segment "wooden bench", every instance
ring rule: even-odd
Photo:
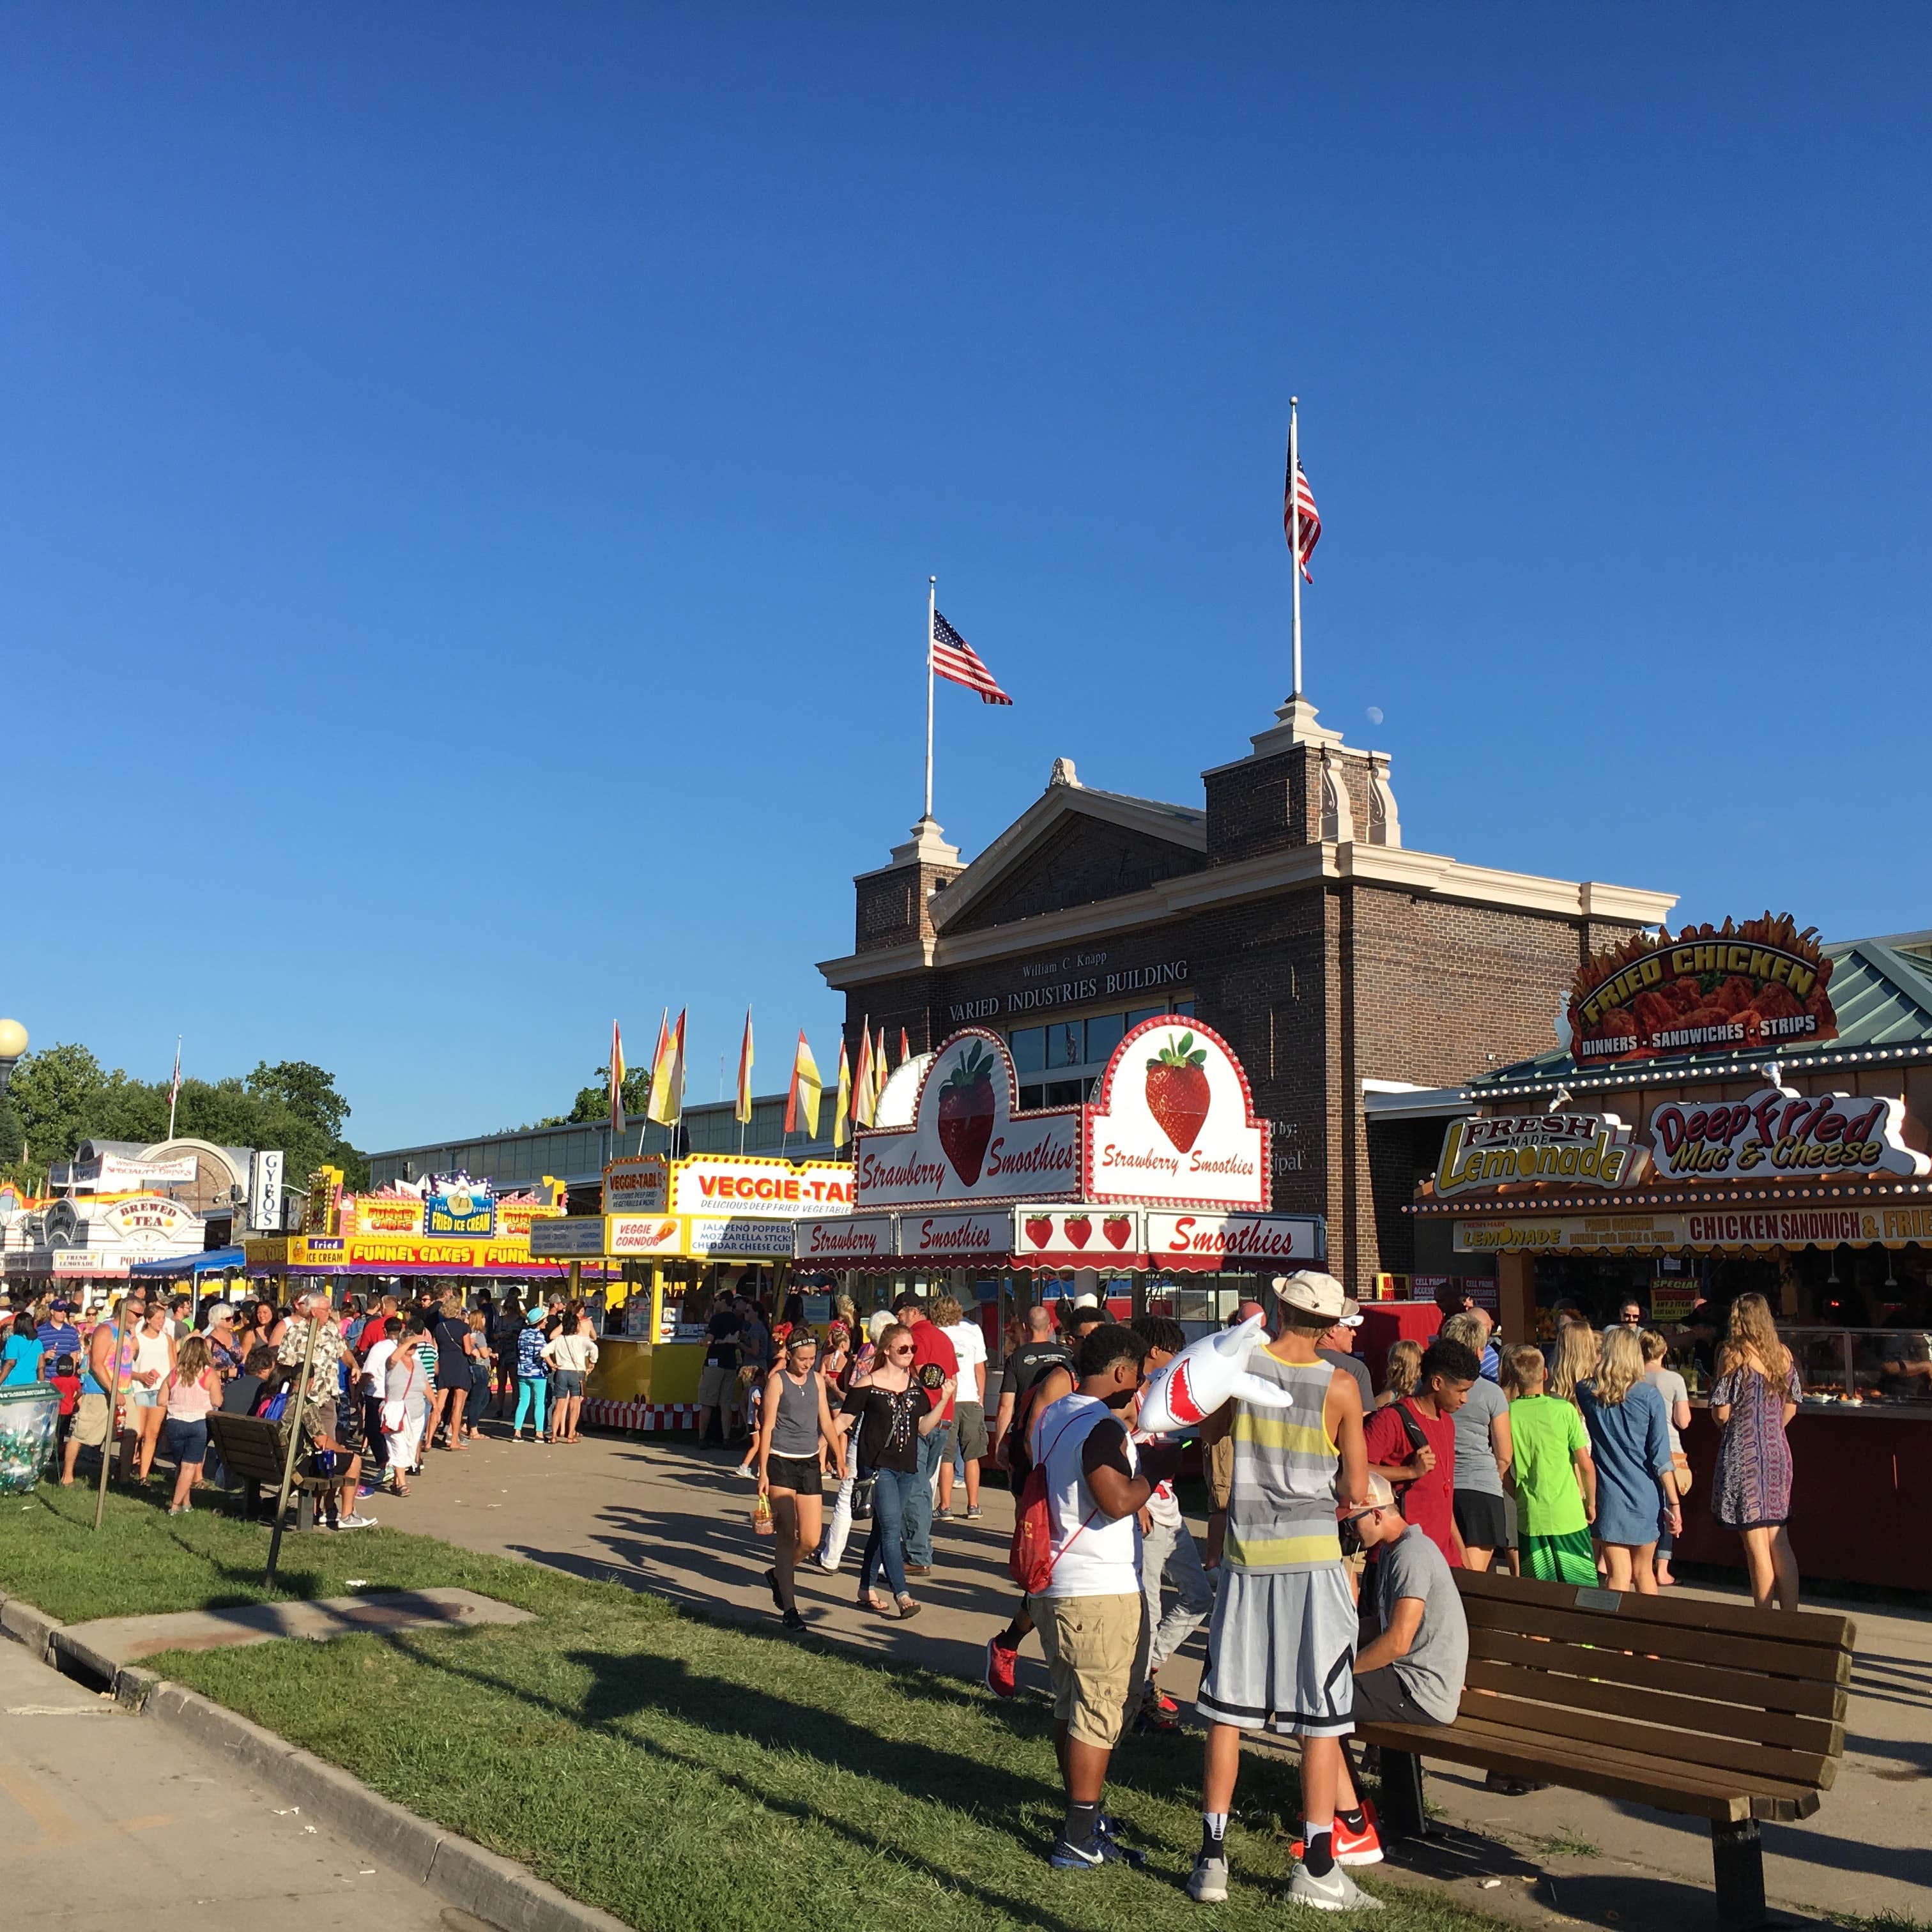
[[[1760,1820],[1797,1820],[1816,1811],[1841,1756],[1856,1626],[1844,1616],[1753,1608],[1669,1594],[1648,1596],[1466,1571],[1456,1574],[1469,1628],[1470,1662],[1456,1723],[1444,1726],[1364,1725],[1358,1736],[1382,1748],[1382,1831],[1392,1840],[1425,1832],[1420,1760],[1427,1756],[1709,1820],[1718,1914],[1726,1925],[1756,1926],[1766,1920]]]
[[[227,1471],[244,1480],[245,1515],[250,1522],[257,1519],[262,1486],[279,1495],[291,1424],[214,1412],[208,1417],[211,1443]],[[304,1532],[315,1527],[315,1502],[320,1497],[332,1520],[335,1506],[332,1499],[343,1483],[341,1474],[320,1475],[305,1468],[310,1458],[298,1453],[290,1491],[296,1502],[296,1529]]]

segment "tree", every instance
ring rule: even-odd
[[[567,1120],[571,1124],[610,1120],[608,1065],[597,1069],[598,1084],[580,1089]],[[627,1117],[641,1117],[645,1111],[649,1096],[650,1075],[647,1067],[628,1070],[623,1084],[623,1102]]]
[[[308,1062],[259,1064],[247,1078],[185,1079],[179,1091],[174,1124],[177,1135],[224,1147],[282,1150],[291,1184],[301,1185],[316,1168],[326,1163],[340,1167],[350,1188],[367,1187],[368,1157],[344,1138],[342,1130],[350,1111],[329,1072]],[[85,1138],[121,1140],[152,1146],[166,1138],[169,1124],[167,1084],[133,1080],[121,1069],[106,1072],[90,1051],[76,1043],[64,1043],[21,1059],[13,1077],[11,1096],[31,1161],[40,1166],[70,1159]]]

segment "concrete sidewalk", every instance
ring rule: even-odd
[[[0,1642],[0,1924],[42,1932],[254,1932],[270,1923],[320,1932],[448,1932],[487,1929],[262,1789],[217,1757],[56,1673],[16,1642]]]
[[[686,1440],[596,1437],[555,1448],[485,1438],[462,1453],[434,1452],[410,1498],[378,1504],[384,1522],[490,1552],[515,1555],[650,1591],[700,1610],[768,1622],[774,1615],[763,1577],[770,1547],[749,1528],[754,1486],[732,1474],[738,1455],[698,1451]],[[1811,1820],[1764,1827],[1767,1892],[1780,1905],[1820,1914],[1932,1914],[1932,1612],[1846,1605],[1861,1633],[1843,1762],[1837,1784]],[[1495,1912],[1506,1888],[1521,1892],[1526,1861],[1550,1876],[1562,1916],[1607,1924],[1701,1924],[1712,1918],[1708,1834],[1699,1822],[1557,1789],[1515,1801],[1486,1793],[1480,1780],[1448,1766],[1430,1766],[1430,1797],[1445,1818],[1492,1841],[1493,1852],[1458,1844],[1442,1874],[1470,1907]],[[986,1637],[1004,1623],[1015,1598],[1004,1565],[1012,1515],[1006,1490],[988,1487],[982,1522],[936,1525],[934,1574],[914,1582],[925,1612],[912,1622],[884,1619],[856,1606],[859,1535],[839,1577],[802,1576],[800,1606],[817,1633],[884,1656],[979,1680]],[[1164,1673],[1164,1686],[1185,1705],[1198,1683],[1199,1638]],[[1036,1646],[1027,1646],[1019,1676],[1022,1691],[1046,1688]],[[1684,1592],[1736,1600],[1738,1593]]]

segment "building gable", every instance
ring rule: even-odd
[[[934,909],[937,923],[948,934],[983,930],[1058,910],[1140,892],[1159,881],[1204,868],[1207,856],[1199,847],[1074,807],[1064,808],[1013,850],[1000,854],[995,848],[940,896]],[[995,858],[1001,861],[982,883],[974,880],[974,873]]]

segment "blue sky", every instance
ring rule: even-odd
[[[920,809],[925,580],[1017,699],[1004,711],[941,687],[937,815],[970,854],[1025,808],[1062,754],[1094,784],[1198,802],[1199,770],[1240,754],[1286,691],[1288,566],[1278,520],[1286,396],[1303,398],[1304,458],[1326,524],[1306,605],[1310,689],[1326,722],[1390,753],[1408,843],[1482,863],[1678,890],[1691,916],[1789,908],[1834,937],[1927,926],[1929,194],[1923,86],[1932,19],[1908,9],[976,8],[464,6],[13,8],[0,22],[0,623],[14,693],[4,770],[16,920],[0,1010],[153,1078],[182,1031],[194,1072],[300,1056],[336,1070],[366,1146],[510,1125],[562,1107],[602,1058],[614,1013],[641,1058],[664,1004],[692,1005],[694,1098],[756,1002],[761,1089],[778,1085],[797,1028],[829,1049],[838,1010],[812,964],[850,947],[851,873],[881,862]]]

